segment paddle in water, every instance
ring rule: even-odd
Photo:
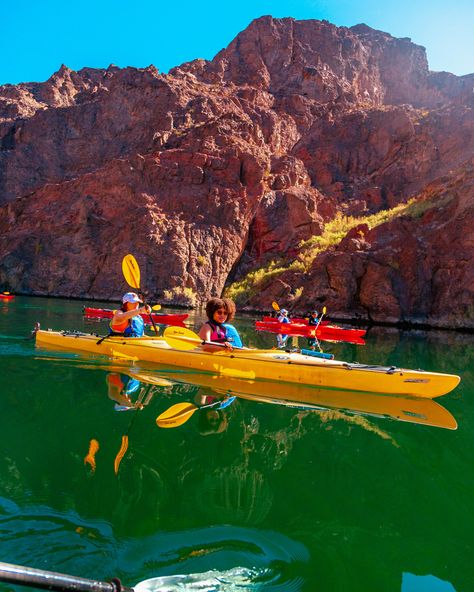
[[[122,271],[125,279],[129,286],[141,292],[140,284],[140,280],[141,276],[140,269],[138,263],[133,255],[127,254],[122,261]],[[149,315],[154,330],[156,335],[158,334],[158,330],[152,316],[151,311]],[[146,304],[144,297],[143,299],[143,304]]]
[[[224,581],[227,589],[243,590],[254,589],[253,581],[257,582],[262,576],[262,569],[255,570],[244,568],[235,568],[225,571],[212,570],[208,572],[180,575],[161,576],[140,581],[133,588],[124,586],[117,577],[108,582],[88,579],[80,577],[23,566],[0,562],[0,581],[12,584],[60,592],[146,592],[164,590],[220,590]]]

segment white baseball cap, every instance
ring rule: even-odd
[[[142,303],[142,301],[137,294],[132,292],[125,293],[122,299],[122,303],[128,303],[126,302],[135,303],[137,302]]]

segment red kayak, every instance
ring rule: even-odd
[[[343,341],[358,344],[365,344],[364,337],[366,330],[360,329],[346,329],[332,324],[323,322],[316,328],[315,326],[302,323],[291,322],[289,323],[280,323],[274,318],[270,321],[256,321],[255,325],[257,330],[267,331],[275,333],[306,337],[315,337],[322,340],[331,341]]]
[[[183,326],[183,321],[188,318],[189,314],[186,313],[182,314],[164,314],[152,313],[152,317],[155,323],[164,325]],[[108,309],[101,309],[84,307],[84,316],[88,318],[112,318],[114,310]],[[141,315],[147,325],[151,325],[149,315]]]
[[[292,317],[291,320],[290,324],[297,324],[308,325],[308,318],[294,317]],[[267,322],[272,323],[278,322],[276,317],[266,316],[263,317],[263,322]],[[321,327],[330,324],[330,321],[326,320],[322,320],[319,326]]]
[[[3,300],[7,301],[11,300],[15,298],[15,296],[11,294],[0,293],[0,299]]]

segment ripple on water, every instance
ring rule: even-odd
[[[80,576],[91,577],[99,579],[112,577],[116,560],[118,544],[114,538],[110,527],[107,523],[98,521],[86,521],[73,512],[57,512],[46,506],[35,506],[22,509],[6,498],[0,498],[0,555],[2,561]]]
[[[303,575],[307,568],[309,555],[305,546],[277,532],[229,526],[220,526],[156,534],[138,539],[117,539],[108,523],[95,520],[86,520],[74,512],[58,512],[47,506],[38,505],[22,507],[6,498],[0,498],[0,557],[6,562],[102,580],[117,576],[127,585],[136,585],[137,592],[151,592],[159,586],[160,591],[196,590],[210,592],[231,592],[239,590],[270,590],[274,592],[299,592],[305,583]]]
[[[161,586],[160,591],[196,590],[214,592],[231,592],[235,590],[270,590],[274,592],[297,592],[302,589],[305,580],[302,574],[307,570],[309,555],[305,546],[277,532],[229,526],[216,526],[206,528],[153,535],[140,541],[131,541],[123,548],[119,560],[124,577],[137,567],[137,563],[141,561],[142,567],[134,581],[143,580],[136,588],[139,592],[152,592]]]

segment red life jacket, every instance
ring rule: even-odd
[[[206,324],[207,324],[211,327],[212,331],[211,335],[210,340],[217,343],[223,343],[227,341],[227,335],[226,330],[224,326],[218,323],[209,320]]]

